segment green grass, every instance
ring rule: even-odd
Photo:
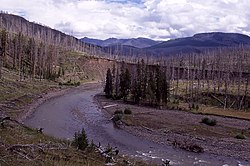
[[[215,81],[209,80],[209,83],[210,87],[208,90],[208,81],[206,80],[200,80],[200,92],[205,92],[205,93],[214,91],[214,85],[216,88],[216,93],[218,93],[217,90],[218,86],[220,87],[220,91],[223,92],[225,91],[225,83],[220,83]],[[198,87],[198,80],[192,80],[194,81],[188,80],[179,80],[178,86],[178,90],[177,95],[184,96],[182,95],[186,95],[186,88],[189,87],[191,91],[191,89],[192,83],[194,92]],[[229,82],[227,89],[228,89],[228,94],[231,95],[238,95],[238,83],[237,84],[233,84]],[[240,87],[239,91],[240,95],[244,95],[245,93],[245,84],[242,82],[240,86],[239,87]],[[171,85],[170,89],[174,90],[171,92],[175,92],[175,90],[177,87],[177,82],[175,79],[173,82],[172,80],[170,85]],[[248,89],[250,89],[250,83],[247,88]],[[188,93],[190,93],[189,91],[188,89]],[[249,92],[248,95],[249,96],[250,96]],[[215,82],[215,86],[214,84]],[[204,88],[203,86],[204,84]]]
[[[0,80],[0,104],[2,104],[2,111],[7,115],[8,115],[12,117],[16,117],[25,110],[22,109],[27,105],[31,103],[35,100],[39,98],[41,93],[44,93],[53,89],[55,89],[59,87],[55,82],[44,80],[38,81],[40,80],[30,80],[18,81],[14,80],[4,77],[4,78]]]
[[[3,72],[3,77],[4,78],[0,79],[0,102],[5,101],[16,99],[25,95],[33,94],[37,94],[52,88],[56,88],[57,86],[57,84],[55,82],[46,80],[30,79],[22,80],[23,81],[18,81],[19,79],[18,75],[13,71],[8,71],[7,73],[6,68]]]
[[[60,140],[40,133],[36,130],[25,127],[15,123],[9,122],[6,123],[4,128],[0,127],[0,144],[1,142],[0,151],[0,165],[8,164],[9,165],[89,165],[98,166],[104,165],[104,158],[99,154],[92,151],[80,151],[71,146],[69,141]],[[34,145],[42,147],[43,151],[36,147],[30,148],[17,148],[13,150],[9,150],[7,149],[14,145]],[[26,156],[27,158],[23,157]]]

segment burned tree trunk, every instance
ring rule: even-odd
[[[0,45],[0,80],[2,77],[2,47]]]

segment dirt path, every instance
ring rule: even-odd
[[[187,112],[172,110],[161,110],[145,107],[141,107],[134,105],[124,104],[123,102],[110,100],[98,94],[95,98],[101,108],[102,106],[117,104],[117,106],[105,108],[110,117],[114,112],[116,110],[123,110],[128,107],[134,113],[131,115],[127,115],[123,117],[123,125],[121,127],[125,130],[137,136],[142,137],[155,142],[167,145],[172,145],[175,141],[182,144],[195,144],[204,148],[205,153],[208,153],[218,155],[229,156],[237,160],[241,160],[250,163],[250,121],[216,116],[207,116],[189,113]],[[210,126],[200,123],[202,118],[207,117],[217,120],[217,126]],[[241,140],[237,139],[234,137],[241,132],[243,132],[247,139]]]

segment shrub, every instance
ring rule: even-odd
[[[119,114],[123,114],[123,111],[121,110],[116,110],[114,113],[114,115]]]
[[[235,138],[240,139],[246,139],[245,135],[242,133],[241,133],[237,135],[236,134]]]
[[[79,82],[75,83],[76,86],[80,86],[80,82],[78,81]]]
[[[178,110],[180,111],[184,110],[180,107],[178,107]]]
[[[124,111],[124,114],[132,114],[132,111],[128,108],[127,107]]]
[[[116,122],[121,120],[123,115],[124,114],[115,114],[112,118],[113,122]]]
[[[79,132],[79,131],[75,133],[73,143],[74,147],[75,145],[78,149],[82,150],[85,150],[86,149],[88,145],[88,141],[87,136],[84,129],[83,128],[81,132]]]
[[[210,126],[215,126],[217,123],[218,122],[214,119],[210,119],[206,117],[202,119],[201,123],[203,123]]]
[[[192,107],[190,108],[195,109],[195,105],[196,104],[192,103]]]
[[[195,109],[198,111],[199,109],[199,105],[197,104]]]

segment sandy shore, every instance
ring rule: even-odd
[[[116,106],[110,107],[103,109],[110,118],[115,110],[123,110],[128,107],[133,112],[132,115],[128,115],[124,116],[122,128],[127,131],[137,136],[143,137],[149,140],[162,144],[172,145],[174,141],[176,141],[182,144],[194,144],[200,146],[204,149],[204,153],[209,153],[217,155],[229,156],[235,158],[235,160],[242,159],[250,162],[250,121],[238,119],[221,117],[219,116],[207,116],[190,113],[182,111],[170,110],[162,110],[146,107],[142,107],[135,105],[125,104],[121,101],[115,101],[108,99],[101,95],[96,95],[95,100],[101,108],[108,105],[112,105],[116,104]],[[207,117],[217,120],[217,126],[210,126],[200,123],[202,118]],[[247,138],[243,140],[237,139],[234,137],[242,131]]]

